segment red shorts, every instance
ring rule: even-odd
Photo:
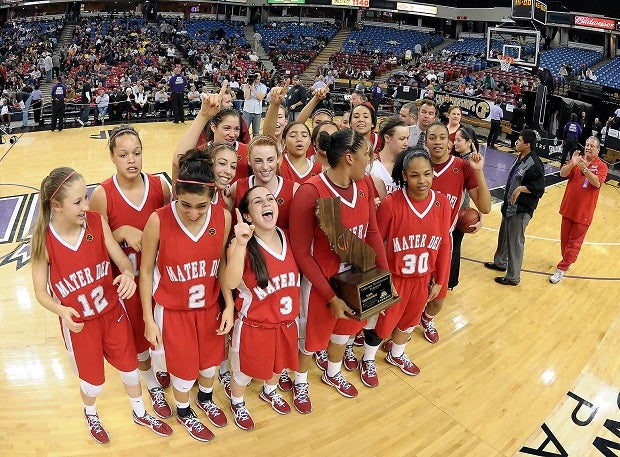
[[[206,308],[187,310],[172,310],[164,308],[155,313],[158,318],[158,325],[161,331],[166,363],[169,372],[176,377],[186,380],[193,380],[198,378],[198,371],[219,365],[224,359],[224,336],[215,334],[220,325],[221,315],[219,307],[216,303]],[[161,308],[159,304],[155,306]]]
[[[382,338],[389,338],[396,327],[402,331],[419,324],[421,316],[427,302],[428,296],[428,286],[431,279],[431,276],[417,277],[403,277],[392,275],[393,284],[402,300],[386,309],[384,315],[379,315],[375,330],[378,336]]]
[[[139,286],[133,296],[127,299],[121,300],[121,303],[125,310],[130,322],[132,330],[134,343],[138,353],[146,352],[150,347],[150,344],[145,337],[145,324],[143,318],[142,309],[139,291]]]
[[[111,305],[111,309],[98,317],[85,321],[83,329],[77,333],[71,332],[60,318],[61,329],[67,350],[72,353],[76,363],[79,378],[95,386],[102,385],[105,380],[103,359],[106,359],[109,363],[120,371],[131,372],[137,368],[137,355],[131,331],[131,326],[122,306],[117,301],[117,305]]]
[[[298,335],[298,329],[295,321],[291,321],[277,325],[264,324],[243,319],[237,318],[235,322],[230,350],[232,369],[253,378],[267,380],[272,378],[274,373],[281,373],[283,369],[288,368],[294,370],[298,370],[298,353],[297,349]]]
[[[353,319],[337,319],[332,315],[331,310],[327,303],[306,280],[305,284],[302,281],[302,287],[307,286],[311,287],[308,298],[305,347],[306,351],[313,352],[319,351],[327,348],[331,334],[342,335],[354,335],[363,329],[366,324],[366,320],[360,321]]]

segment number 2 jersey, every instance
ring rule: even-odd
[[[382,237],[386,242],[386,253],[390,270],[394,275],[404,277],[421,277],[431,274],[435,276],[436,283],[444,285],[447,278],[450,265],[451,244],[449,231],[451,224],[451,208],[447,197],[439,192],[430,190],[427,198],[421,201],[415,201],[410,199],[405,188],[389,195],[382,201],[377,214],[378,227]]]
[[[283,248],[281,253],[274,252],[258,238],[256,238],[267,268],[269,279],[266,287],[262,288],[258,285],[258,281],[250,266],[249,256],[246,255],[243,277],[243,283],[239,288],[239,293],[236,304],[239,315],[252,321],[273,324],[294,320],[299,314],[300,304],[300,273],[292,252],[288,238],[282,230],[278,228],[278,233],[282,241]]]
[[[217,276],[224,240],[227,235],[225,231],[225,210],[217,205],[209,205],[203,226],[197,235],[193,235],[181,221],[176,210],[176,201],[156,211],[160,219],[159,246],[154,274],[154,289],[153,296],[156,303],[167,309],[182,310],[189,310],[217,305],[217,300],[220,289],[220,285]]]
[[[101,214],[87,210],[85,218],[86,226],[80,233],[77,243],[73,246],[64,241],[55,231],[51,223],[46,234],[46,246],[49,262],[49,284],[54,295],[62,305],[73,308],[79,313],[79,317],[73,317],[74,321],[81,322],[95,318],[112,309],[118,304],[119,300],[116,287],[113,283],[113,277],[109,255],[105,243]]]

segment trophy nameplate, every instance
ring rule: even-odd
[[[364,320],[378,313],[399,301],[400,297],[394,296],[392,291],[391,272],[375,268],[375,260],[376,254],[372,248],[341,223],[340,197],[317,199],[317,215],[320,226],[330,242],[332,249],[338,256],[343,263],[349,263],[353,267],[349,270],[335,275],[330,278],[330,283],[335,292],[355,313],[352,317],[359,320]]]

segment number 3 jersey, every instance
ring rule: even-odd
[[[239,293],[236,305],[240,315],[252,321],[275,324],[285,321],[292,321],[299,315],[300,305],[300,274],[291,249],[288,238],[283,230],[276,228],[282,241],[282,253],[277,253],[271,249],[258,238],[256,239],[266,264],[269,279],[266,287],[260,287],[255,274],[251,269],[248,255],[246,255],[244,272],[242,277],[243,283],[238,289]]]
[[[434,274],[437,284],[444,284],[450,264],[451,244],[449,230],[451,223],[451,209],[450,204],[446,196],[438,192],[431,190],[425,200],[419,201],[410,200],[405,189],[390,194],[382,201],[377,214],[378,225],[381,235],[386,242],[386,253],[391,272],[396,276],[409,277],[418,277]]]
[[[181,221],[176,210],[176,201],[156,211],[160,219],[159,246],[154,274],[154,289],[153,296],[156,303],[167,309],[182,310],[189,310],[217,305],[217,298],[220,290],[220,286],[217,276],[225,236],[225,210],[217,205],[209,205],[203,226],[197,234],[193,235]]]
[[[61,304],[75,309],[80,314],[78,318],[74,317],[73,321],[80,322],[95,318],[115,307],[119,300],[113,280],[109,255],[105,245],[104,234],[101,216],[98,212],[87,211],[85,216],[86,226],[81,232],[75,245],[70,245],[58,235],[50,223],[46,236],[46,245],[49,267],[49,283],[54,296],[59,300]]]

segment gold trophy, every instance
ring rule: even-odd
[[[393,291],[390,272],[375,268],[375,260],[376,254],[372,248],[341,223],[340,197],[317,199],[317,215],[320,227],[327,237],[331,245],[332,250],[338,255],[341,261],[353,265],[350,270],[334,275],[329,281],[336,294],[356,312],[352,317],[358,320],[363,320],[378,313],[401,300],[399,296],[394,296]]]

